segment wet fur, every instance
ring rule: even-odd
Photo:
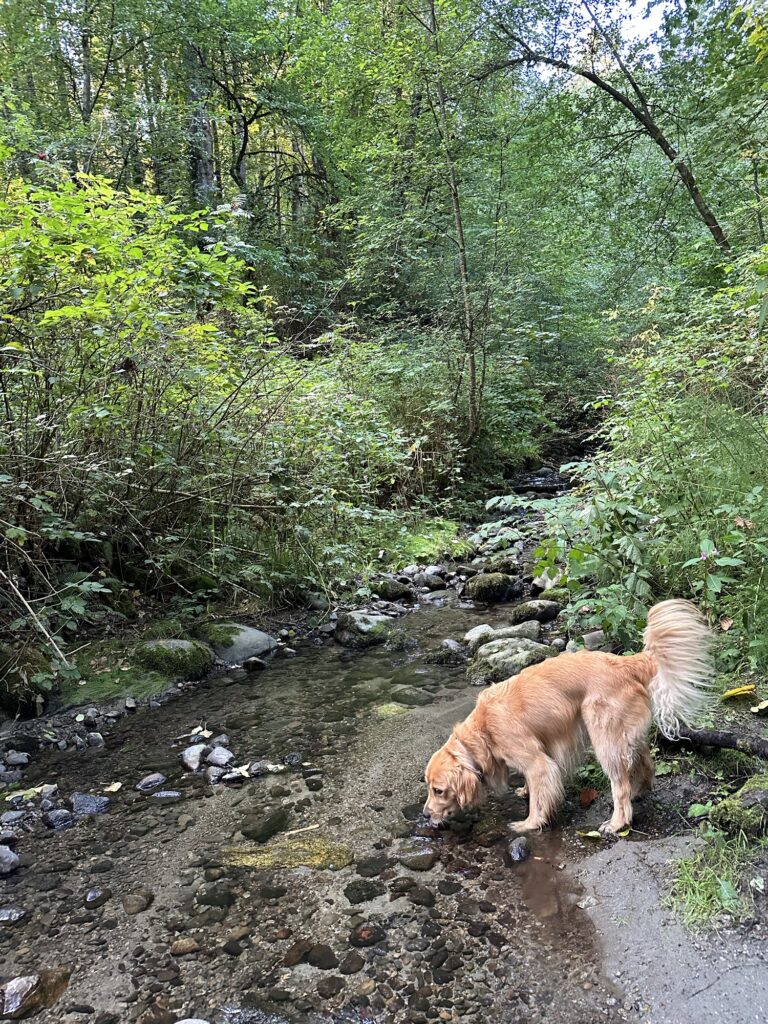
[[[425,812],[436,825],[457,811],[481,804],[488,791],[505,792],[510,771],[523,774],[529,803],[528,818],[510,825],[516,831],[538,830],[549,822],[563,799],[564,780],[590,743],[612,786],[613,814],[600,828],[614,833],[632,824],[632,800],[651,789],[655,773],[646,737],[653,717],[666,735],[674,735],[681,721],[689,722],[707,706],[712,670],[709,629],[696,607],[686,601],[666,601],[650,609],[643,653],[625,657],[595,652],[564,654],[528,668],[515,677],[483,690],[471,715],[455,727],[447,743],[431,758],[425,774],[429,791]]]

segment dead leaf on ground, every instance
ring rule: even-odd
[[[580,805],[583,809],[588,807],[599,797],[599,791],[593,788],[585,788],[580,791],[579,796]]]
[[[733,619],[730,617],[725,615],[720,618],[719,623],[720,627],[722,631],[726,632],[732,627],[733,623]]]
[[[756,684],[750,683],[725,691],[722,695],[722,699],[726,700],[750,696],[754,695],[756,688]]]

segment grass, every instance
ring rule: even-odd
[[[667,904],[679,913],[688,927],[695,929],[710,925],[720,914],[727,914],[737,921],[746,917],[751,910],[752,899],[748,876],[759,850],[765,846],[765,840],[757,844],[743,835],[730,838],[719,832],[711,831],[706,838],[706,846],[692,856],[678,861]]]
[[[169,677],[158,672],[145,669],[133,663],[128,656],[128,647],[121,641],[111,640],[95,642],[92,650],[86,650],[75,659],[81,676],[81,681],[68,681],[62,685],[61,696],[65,704],[76,703],[106,703],[129,695],[139,699],[163,692],[170,685]]]
[[[398,568],[413,562],[429,563],[439,561],[448,552],[453,559],[459,559],[468,555],[472,548],[466,538],[459,536],[459,524],[454,521],[439,518],[421,521],[409,528],[408,532],[399,535],[394,541],[392,558],[393,566]]]

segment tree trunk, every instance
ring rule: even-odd
[[[193,52],[188,55],[188,91],[191,109],[188,140],[190,172],[195,202],[202,207],[210,207],[217,197],[213,151],[213,135],[210,117],[206,104],[206,91],[199,74],[199,67]]]

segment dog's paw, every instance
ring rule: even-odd
[[[541,830],[543,826],[542,824],[530,818],[519,821],[509,823],[509,830],[518,833],[522,833]]]
[[[617,823],[610,819],[601,824],[597,830],[604,836],[616,836],[630,827],[624,823]]]
[[[515,796],[525,799],[528,799],[529,793],[527,785],[523,785],[514,789]]]

